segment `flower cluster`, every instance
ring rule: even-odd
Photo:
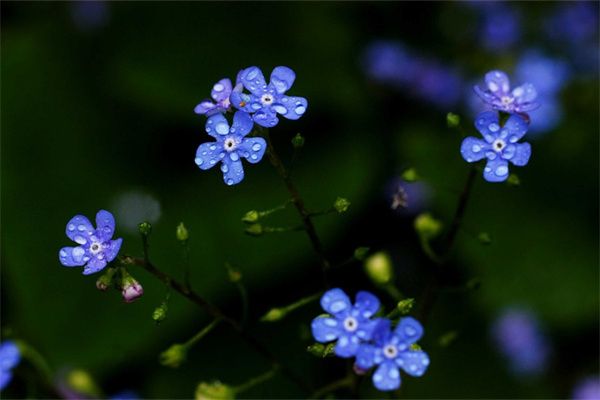
[[[311,324],[313,337],[320,343],[326,343],[336,341],[334,351],[337,356],[344,358],[355,357],[355,368],[362,372],[377,366],[372,378],[373,384],[378,390],[387,391],[398,389],[401,383],[399,368],[412,376],[422,376],[429,365],[429,358],[425,352],[415,349],[413,345],[419,340],[423,333],[423,329],[420,323],[411,317],[402,318],[393,330],[389,318],[372,318],[380,308],[380,302],[373,294],[363,291],[357,293],[354,305],[340,288],[328,290],[321,298],[321,306],[329,315],[316,317]]]
[[[470,163],[480,161],[486,157],[487,161],[483,175],[488,182],[503,182],[509,177],[508,163],[518,166],[523,166],[528,163],[531,153],[531,147],[529,143],[517,143],[526,134],[529,126],[529,116],[524,112],[533,110],[539,106],[535,101],[537,93],[533,85],[526,83],[516,88],[511,91],[509,79],[503,71],[491,71],[486,74],[487,91],[475,86],[475,92],[495,111],[484,111],[475,118],[475,127],[481,134],[484,140],[473,137],[468,137],[463,140],[460,151],[463,158]],[[501,122],[499,112],[509,115],[503,125]]]
[[[12,370],[20,361],[21,357],[21,353],[19,349],[16,344],[12,341],[4,341],[0,346],[0,390],[2,390],[9,384],[12,379]]]
[[[295,82],[295,73],[289,67],[279,66],[272,71],[268,85],[259,67],[253,66],[239,71],[234,88],[229,79],[222,79],[213,86],[211,96],[214,101],[205,100],[196,106],[195,112],[208,117],[204,130],[217,141],[200,144],[197,150],[195,160],[199,168],[206,170],[220,162],[224,180],[227,185],[235,185],[244,179],[244,170],[241,158],[245,158],[249,163],[258,163],[264,155],[267,145],[262,137],[247,137],[253,129],[255,123],[261,127],[272,128],[279,122],[278,115],[293,120],[299,119],[307,110],[307,100],[301,97],[289,96],[285,94]],[[232,110],[236,108],[231,127],[224,114]],[[245,94],[244,89],[250,92]]]

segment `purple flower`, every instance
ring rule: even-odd
[[[511,90],[509,79],[507,75],[503,72],[498,70],[489,71],[485,76],[485,80],[487,89],[482,89],[478,86],[474,86],[474,90],[484,102],[496,109],[508,113],[521,113],[533,110],[539,106],[535,101],[537,94],[535,87],[531,83],[526,83]]]
[[[576,386],[573,391],[571,398],[574,400],[596,400],[600,399],[600,377],[590,377],[578,382]]]
[[[130,303],[136,300],[143,295],[144,291],[140,283],[135,280],[131,281],[122,287],[122,295],[125,302]]]
[[[0,390],[2,390],[9,384],[12,379],[12,369],[19,363],[21,358],[21,354],[19,349],[16,344],[12,341],[4,341],[0,346]]]
[[[373,332],[373,344],[362,344],[356,355],[356,364],[361,370],[369,369],[374,366],[378,366],[372,378],[373,384],[378,390],[385,391],[395,390],[400,387],[401,381],[399,369],[403,370],[411,376],[420,377],[425,373],[430,362],[428,355],[422,351],[410,347],[422,337],[423,327],[418,321],[410,317],[406,317],[401,319],[392,333],[391,322],[385,318],[380,321]]]
[[[236,111],[231,128],[223,114],[216,114],[208,118],[206,125],[206,132],[217,140],[214,142],[203,143],[197,148],[195,163],[203,170],[209,169],[218,163],[222,162],[221,169],[225,183],[230,186],[243,181],[244,173],[241,157],[245,158],[250,163],[258,163],[262,158],[267,147],[264,139],[259,137],[246,138],[246,135],[253,129],[253,123],[249,114],[243,111]]]
[[[482,135],[484,140],[473,137],[466,137],[461,144],[461,155],[469,164],[487,158],[487,163],[484,169],[484,179],[490,182],[501,182],[507,179],[509,174],[508,161],[517,166],[523,166],[528,163],[531,153],[531,147],[529,143],[516,143],[527,131],[528,125],[522,117],[516,114],[511,115],[502,128],[499,123],[498,113],[494,111],[486,111],[478,115],[474,125]]]
[[[101,209],[96,216],[96,222],[97,228],[95,229],[87,218],[81,215],[77,215],[70,220],[66,227],[66,236],[80,245],[76,247],[63,247],[59,252],[59,260],[64,266],[69,267],[84,266],[83,274],[86,275],[92,274],[101,270],[111,261],[116,257],[120,249],[122,243],[122,239],[111,240],[113,236],[115,228],[115,221],[113,215],[109,212]]]
[[[541,332],[538,321],[532,313],[518,309],[507,309],[495,322],[492,328],[493,338],[497,345],[499,350],[506,358],[510,362],[510,367],[516,374],[523,375],[534,375],[543,371],[546,367],[549,355],[549,345],[546,338]]]
[[[223,113],[229,110],[231,105],[230,100],[230,96],[233,89],[231,79],[225,78],[217,82],[213,87],[211,92],[211,96],[214,102],[209,99],[205,99],[195,107],[194,112],[197,114],[202,114],[208,116],[218,113]],[[239,83],[239,74],[237,83]]]
[[[251,92],[251,94],[246,94],[235,89],[231,95],[231,103],[237,108],[251,114],[254,121],[261,126],[269,128],[275,126],[278,122],[277,113],[288,119],[295,120],[299,119],[305,112],[307,107],[307,99],[300,97],[286,96],[284,93],[291,88],[295,80],[295,72],[286,66],[277,66],[272,72],[270,78],[270,82],[267,86],[264,76],[258,67],[253,66],[245,69],[239,73],[239,79],[245,88]]]
[[[369,292],[361,291],[357,293],[355,304],[352,305],[347,295],[339,288],[328,290],[321,298],[321,306],[331,316],[320,316],[315,318],[311,325],[313,336],[317,342],[325,343],[337,340],[334,351],[337,356],[347,358],[355,355],[361,342],[370,340],[372,332],[378,320],[369,319],[378,311],[380,304],[379,300]]]

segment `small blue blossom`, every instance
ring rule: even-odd
[[[12,379],[12,370],[20,361],[21,357],[21,353],[19,349],[16,344],[12,341],[4,341],[0,346],[0,390],[2,390],[9,384]]]
[[[194,113],[209,116],[218,113],[223,113],[229,110],[231,105],[230,100],[230,96],[233,89],[231,79],[225,78],[217,82],[213,87],[211,92],[211,96],[214,102],[209,99],[205,99],[194,108]],[[237,83],[239,83],[239,74],[238,79]]]
[[[234,90],[230,97],[232,105],[237,108],[251,114],[254,121],[261,126],[269,128],[275,126],[278,122],[277,113],[288,119],[295,120],[299,119],[306,111],[307,107],[307,99],[300,97],[286,96],[284,93],[291,88],[295,80],[295,72],[286,66],[279,66],[273,69],[270,78],[270,83],[267,85],[262,72],[258,67],[253,66],[242,70],[238,76],[240,81],[246,89],[250,91],[250,94],[243,93],[239,90]]]
[[[534,86],[530,83],[526,83],[511,90],[509,78],[504,72],[497,70],[489,71],[485,76],[485,80],[487,89],[483,89],[478,86],[474,86],[474,91],[482,100],[493,108],[508,113],[521,113],[533,110],[540,105],[534,100],[537,98],[537,92]]]
[[[423,327],[418,321],[410,317],[406,317],[401,319],[393,332],[391,328],[391,322],[387,319],[382,319],[376,327],[373,333],[373,344],[362,344],[356,355],[356,365],[361,370],[368,370],[374,366],[378,366],[373,375],[372,380],[375,387],[382,391],[389,391],[399,389],[401,382],[399,368],[411,376],[420,377],[425,373],[430,362],[428,355],[420,350],[416,350],[410,347],[419,340],[423,334]]]
[[[527,132],[528,124],[520,115],[514,114],[509,117],[504,126],[500,127],[498,113],[494,111],[486,111],[476,116],[475,126],[482,135],[484,140],[473,137],[466,137],[461,144],[461,155],[469,164],[487,158],[487,163],[484,169],[484,179],[490,182],[501,182],[507,179],[509,174],[508,161],[517,166],[523,166],[528,163],[531,153],[531,147],[529,143],[517,143]]]
[[[257,163],[262,159],[267,146],[265,140],[259,137],[246,138],[246,135],[253,129],[253,122],[249,114],[243,111],[237,111],[234,115],[231,128],[223,114],[216,114],[208,118],[206,125],[206,132],[217,140],[201,144],[197,149],[195,163],[203,170],[209,169],[218,163],[222,162],[221,169],[225,183],[230,186],[242,181],[244,177],[244,171],[241,158],[245,158],[250,163]]]
[[[111,240],[113,236],[115,228],[115,221],[113,215],[109,212],[101,209],[96,216],[96,222],[97,228],[95,229],[87,218],[81,215],[77,215],[68,222],[66,228],[66,235],[80,246],[75,247],[63,247],[59,252],[59,259],[62,264],[67,267],[71,267],[84,266],[83,274],[87,275],[95,273],[101,270],[116,257],[120,249],[122,243],[122,239]]]
[[[378,321],[369,319],[378,311],[380,304],[379,300],[369,292],[361,291],[357,293],[355,304],[352,305],[347,295],[339,288],[328,290],[321,298],[321,306],[331,316],[320,316],[314,319],[311,325],[313,336],[317,342],[325,343],[337,340],[334,352],[339,357],[348,358],[355,355],[361,342],[370,340],[372,332]]]
[[[590,376],[578,382],[571,395],[571,399],[576,400],[596,400],[600,399],[600,377],[596,376]]]
[[[517,43],[521,36],[521,25],[518,12],[514,9],[509,7],[502,3],[492,2],[488,2],[491,7],[484,9],[481,18],[482,23],[479,36],[482,46],[491,51],[500,51],[509,49]]]

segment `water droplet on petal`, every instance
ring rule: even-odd
[[[284,115],[287,113],[287,109],[284,107],[280,105],[275,105],[271,107],[273,108],[273,110],[278,113]]]
[[[296,114],[301,115],[306,111],[306,107],[305,107],[302,105],[298,105],[295,109]]]
[[[410,336],[414,336],[417,333],[415,329],[414,328],[409,326],[410,327],[406,327],[405,330],[406,335]]]
[[[221,123],[217,123],[215,129],[218,134],[225,135],[229,132],[229,128],[227,124],[223,122],[219,122]]]
[[[77,226],[78,230],[82,232],[86,230],[86,226],[82,224]]]
[[[508,168],[505,166],[500,166],[496,169],[495,174],[498,176],[505,176],[508,172]]]
[[[226,183],[231,186],[232,184],[233,186],[233,180],[232,179],[228,179]]]
[[[199,166],[203,164],[203,160],[199,157],[196,157],[195,159],[195,163]]]
[[[237,153],[236,152],[232,152],[231,154],[230,152],[230,156],[229,154],[231,160],[234,161],[238,161],[239,159],[239,157]]]
[[[259,68],[252,68],[246,75],[246,79],[249,80],[250,80],[254,79],[257,75],[259,70],[257,69]]]
[[[481,146],[480,146],[476,144],[472,146],[472,151],[476,153],[480,151],[481,150]]]
[[[496,132],[500,129],[499,125],[495,123],[491,123],[488,127],[488,129],[492,132]]]
[[[258,151],[260,150],[262,146],[258,143],[256,143],[252,146],[252,150],[254,151]]]
[[[255,160],[259,158],[258,157],[256,154],[252,154],[251,157],[251,159]]]
[[[68,226],[68,230],[70,231],[74,231],[75,229],[75,225],[73,224],[69,224]]]
[[[221,169],[223,173],[227,173],[229,170],[228,166],[226,164],[222,164]]]
[[[79,247],[75,247],[72,251],[72,255],[73,257],[76,261],[81,259],[81,258],[85,253],[85,251],[83,249]]]
[[[60,256],[63,257],[63,258],[67,256],[67,252],[64,250],[60,250]]]
[[[217,162],[216,161],[215,159],[211,159],[210,162],[211,165],[213,165]]]
[[[78,236],[80,235],[76,236],[75,236],[74,240],[76,240],[74,241],[80,244],[84,244],[86,243],[86,239],[82,236]]]
[[[213,89],[218,92],[219,92],[223,91],[224,87],[222,84],[218,83],[214,85]]]
[[[212,145],[208,148],[212,151],[216,150],[216,145]]]

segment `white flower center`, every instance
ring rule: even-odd
[[[229,152],[230,152],[236,149],[237,145],[236,140],[233,138],[228,138],[224,141],[223,145],[224,149]]]
[[[99,253],[102,249],[102,247],[101,243],[97,242],[93,242],[90,247],[89,249],[91,253],[95,255],[95,254]]]
[[[355,332],[358,327],[358,323],[356,319],[352,317],[348,317],[344,320],[343,324],[346,331],[351,332]]]
[[[493,143],[492,145],[494,150],[498,152],[502,151],[506,146],[506,142],[504,140],[500,139],[496,139]]]
[[[501,99],[502,104],[507,105],[509,105],[513,103],[514,99],[513,97],[507,96],[503,96]]]
[[[396,357],[398,353],[398,348],[397,350],[396,346],[390,344],[384,347],[383,352],[386,357],[392,359]]]
[[[262,96],[260,100],[263,105],[269,105],[273,103],[274,99],[272,95],[268,93],[267,93],[263,95]]]

